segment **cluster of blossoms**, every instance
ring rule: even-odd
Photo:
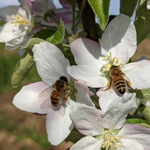
[[[150,129],[136,124],[126,124],[126,120],[129,114],[133,113],[137,109],[136,98],[136,94],[133,90],[150,88],[150,60],[142,60],[130,63],[130,58],[135,54],[137,47],[137,40],[135,26],[128,16],[120,14],[109,23],[104,32],[101,39],[101,44],[86,38],[81,37],[71,42],[70,46],[71,52],[77,65],[75,66],[71,66],[69,61],[58,47],[46,41],[39,42],[38,44],[35,44],[32,50],[33,56],[38,73],[42,80],[41,82],[32,83],[22,87],[22,88],[15,96],[12,103],[18,108],[24,111],[37,114],[46,114],[46,126],[49,142],[53,145],[57,145],[59,144],[68,137],[74,127],[82,134],[85,136],[72,146],[69,150],[98,150],[102,149],[109,150],[150,150],[150,144],[149,140],[150,136]],[[22,45],[22,44],[30,34],[32,36],[38,31],[48,26],[56,26],[61,19],[67,24],[71,22],[71,6],[69,5],[70,1],[65,2],[65,0],[59,0],[63,7],[64,8],[57,9],[52,0],[37,0],[33,1],[27,0],[19,0],[22,6],[10,6],[0,9],[0,18],[6,23],[2,26],[0,26],[0,42],[5,43],[6,49],[15,49]],[[94,104],[93,97],[97,97],[98,105]]]
[[[40,44],[36,44],[33,49],[34,58],[38,73],[43,81],[24,86],[18,94],[14,97],[13,104],[20,109],[26,111],[33,113],[47,114],[46,126],[49,142],[54,145],[57,145],[63,141],[69,134],[75,125],[75,127],[79,132],[86,136],[76,143],[71,149],[72,150],[92,149],[97,150],[101,148],[110,149],[150,149],[150,144],[148,140],[150,136],[150,129],[132,124],[124,124],[128,114],[132,112],[137,108],[136,101],[136,93],[129,93],[129,88],[126,84],[126,89],[124,94],[118,95],[114,88],[115,85],[111,85],[110,89],[105,90],[111,77],[109,73],[112,66],[117,66],[130,80],[130,86],[135,89],[149,88],[150,76],[149,72],[150,68],[150,63],[147,59],[132,63],[127,63],[136,50],[136,32],[133,24],[129,17],[121,14],[111,21],[107,27],[102,37],[101,45],[95,42],[85,38],[81,38],[77,39],[70,44],[71,50],[77,64],[77,66],[70,66],[69,61],[64,56],[60,49],[53,45],[47,42],[41,42]],[[64,77],[68,80],[69,88],[69,94],[66,94],[67,101],[60,101],[58,107],[53,106],[53,97],[50,96],[52,92],[51,87],[54,87],[55,82],[62,77]],[[88,86],[92,88],[100,88],[96,93],[99,98],[99,103],[101,110],[96,108],[90,97],[93,93],[89,90]],[[127,85],[127,79],[124,79],[124,80]]]

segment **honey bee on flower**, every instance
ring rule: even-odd
[[[102,36],[101,45],[91,40],[84,38],[80,38],[76,40],[71,43],[71,50],[75,58],[77,66],[68,67],[68,71],[73,78],[82,80],[86,82],[88,86],[95,88],[101,88],[97,92],[97,96],[99,97],[99,101],[101,109],[105,111],[109,105],[113,100],[119,96],[123,97],[129,93],[129,89],[141,89],[150,88],[150,60],[143,60],[136,62],[128,63],[130,58],[133,56],[137,48],[136,44],[136,32],[135,27],[133,23],[130,18],[122,14],[120,14],[114,19],[109,23]],[[81,54],[82,51],[82,56]]]

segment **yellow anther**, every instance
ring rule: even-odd
[[[103,59],[103,61],[107,61],[108,59],[108,57],[106,55]]]
[[[23,25],[30,25],[30,22],[26,19],[23,17],[22,17],[18,14],[14,17],[16,18],[12,18],[11,16],[10,20],[11,19],[13,24],[15,25],[13,26],[17,26],[18,24]]]

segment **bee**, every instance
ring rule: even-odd
[[[47,88],[43,91],[40,93],[39,97],[44,97],[42,96],[49,95],[50,93],[50,98],[52,105],[56,107],[60,106],[60,104],[68,102],[67,101],[67,94],[69,91],[69,84],[67,78],[65,76],[61,76],[53,85]]]
[[[119,95],[123,95],[125,93],[127,89],[127,87],[133,90],[136,90],[131,87],[131,83],[127,76],[122,72],[118,66],[114,66],[114,64],[110,69],[110,74],[109,72],[110,76],[110,79],[108,83],[107,84],[107,89],[105,89],[105,91],[109,89],[111,86],[111,84],[117,94]]]

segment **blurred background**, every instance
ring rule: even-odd
[[[41,80],[37,73],[36,68],[35,66],[34,66],[23,81],[21,86],[17,89],[12,89],[11,82],[11,77],[16,66],[20,59],[20,57],[18,53],[18,50],[14,50],[10,51],[4,49],[4,44],[0,44],[0,150],[53,150],[61,150],[69,148],[72,143],[70,142],[67,143],[63,142],[58,146],[56,147],[52,147],[48,141],[45,126],[45,116],[40,116],[32,114],[25,112],[22,111],[13,106],[12,101],[15,94],[20,90],[22,86],[32,82],[36,82]],[[146,38],[140,45],[139,43],[136,54],[131,58],[134,62],[142,56],[147,56],[149,60],[150,58],[150,38]],[[111,15],[115,15],[119,14],[119,0],[111,0],[110,9],[110,13]],[[0,4],[0,8],[3,7],[10,5],[19,5],[18,1],[16,0],[11,0],[3,1],[1,0]],[[132,18],[134,21],[134,14]],[[58,2],[57,0],[56,3]]]

